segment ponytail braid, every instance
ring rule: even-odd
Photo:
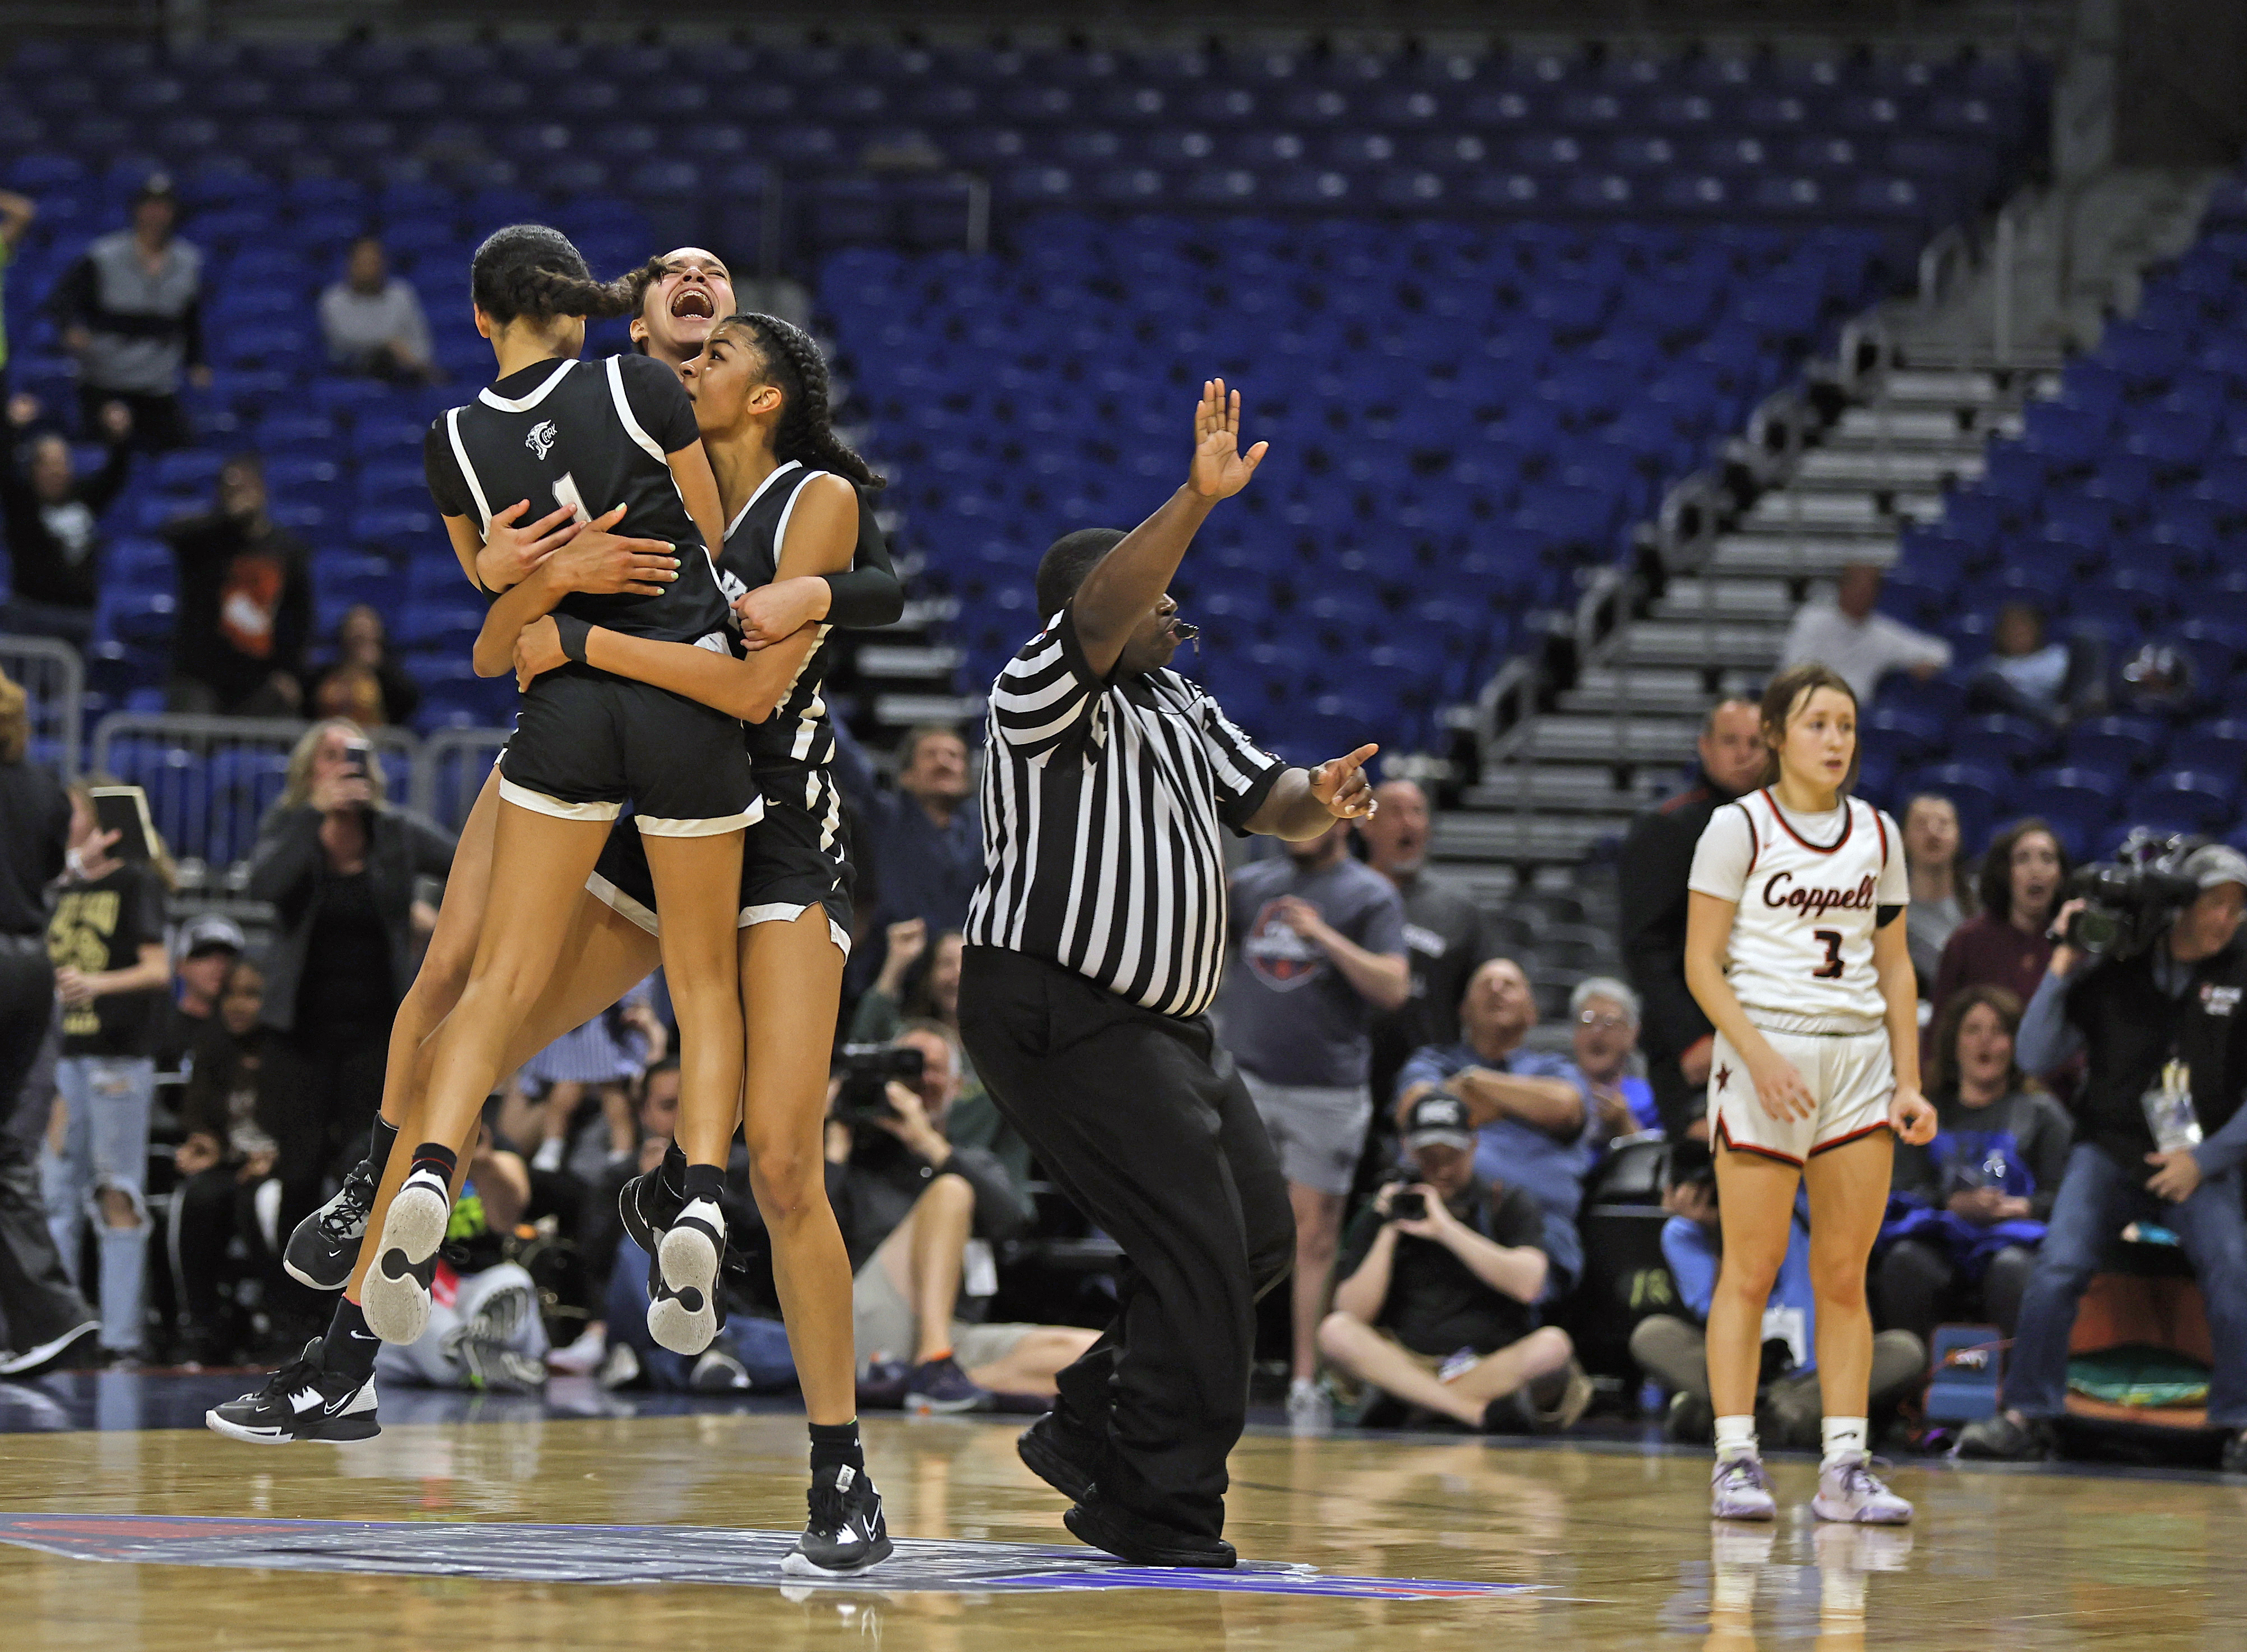
[[[724,325],[739,325],[752,334],[770,378],[783,393],[783,407],[774,434],[774,454],[782,461],[797,460],[812,468],[832,471],[870,490],[887,485],[862,456],[838,438],[832,427],[830,372],[815,340],[805,331],[783,319],[762,313],[744,312],[727,318]]]
[[[479,247],[471,265],[472,296],[476,305],[502,324],[523,317],[542,320],[562,315],[605,318],[632,313],[639,297],[630,276],[613,283],[595,282],[582,255],[562,232],[544,225],[521,224],[497,230]]]

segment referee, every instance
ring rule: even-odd
[[[1205,383],[1187,484],[1137,529],[1072,532],[1045,553],[1035,584],[1045,626],[1001,672],[991,698],[983,800],[986,871],[969,910],[960,996],[961,1035],[997,1107],[1028,1142],[1046,1171],[1124,1252],[1117,1315],[1085,1357],[1060,1375],[1055,1408],[1021,1437],[1022,1460],[1076,1504],[1064,1518],[1079,1539],[1137,1565],[1230,1567],[1237,1557],[1222,1536],[1227,1455],[1245,1424],[1256,1295],[1284,1275],[1294,1242],[1287,1187],[1263,1126],[1237,1076],[1219,1061],[1205,1013],[1219,986],[1226,912],[1221,827],[1301,840],[1372,810],[1364,748],[1310,771],[1287,768],[1253,745],[1201,689],[1167,667],[1187,628],[1166,588],[1208,510],[1246,485],[1267,447],[1238,452],[1239,396]]]

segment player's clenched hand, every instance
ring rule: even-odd
[[[1268,443],[1260,441],[1244,454],[1239,451],[1240,393],[1236,391],[1228,393],[1223,379],[1205,381],[1195,422],[1195,447],[1187,485],[1192,492],[1212,501],[1222,500],[1240,492],[1247,483],[1268,450]]]
[[[1349,754],[1322,764],[1311,773],[1310,787],[1315,797],[1336,818],[1371,817],[1377,808],[1364,766],[1378,752],[1378,744],[1368,744]]]
[[[1918,1089],[1900,1087],[1894,1095],[1888,1111],[1888,1121],[1900,1139],[1909,1144],[1922,1145],[1931,1140],[1936,1131],[1937,1116],[1935,1109]]]
[[[1815,1110],[1815,1102],[1794,1064],[1775,1052],[1766,1050],[1760,1057],[1747,1057],[1750,1078],[1762,1108],[1771,1117],[1786,1123],[1811,1117]]]
[[[753,652],[791,637],[806,626],[824,618],[830,591],[823,577],[802,577],[773,582],[748,591],[734,600],[733,606],[740,624],[744,651]]]
[[[555,551],[545,570],[557,589],[597,594],[660,595],[678,577],[679,561],[668,542],[650,539],[618,537],[611,530],[625,514],[621,505],[584,525],[568,544]]]
[[[549,614],[528,625],[517,636],[513,656],[519,691],[525,691],[537,675],[569,663],[559,639],[558,625]]]

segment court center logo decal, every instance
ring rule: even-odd
[[[0,1541],[76,1560],[308,1572],[429,1576],[517,1582],[748,1587],[802,1591],[1000,1593],[1089,1589],[1151,1588],[1386,1600],[1451,1600],[1538,1593],[1532,1585],[1334,1576],[1301,1564],[1251,1563],[1224,1572],[1137,1567],[1105,1561],[1088,1549],[969,1540],[898,1539],[891,1560],[864,1575],[829,1580],[787,1576],[781,1563],[797,1540],[795,1533],[683,1526],[376,1522],[55,1513],[0,1513]]]

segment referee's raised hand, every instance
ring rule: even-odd
[[[1322,763],[1311,772],[1310,788],[1314,796],[1337,819],[1371,817],[1377,809],[1371,785],[1363,765],[1377,754],[1379,746],[1369,743],[1345,755]]]
[[[1196,444],[1187,484],[1192,492],[1211,501],[1226,499],[1242,490],[1267,452],[1269,443],[1260,441],[1244,454],[1239,452],[1240,393],[1228,393],[1222,379],[1205,381],[1195,419]]]

